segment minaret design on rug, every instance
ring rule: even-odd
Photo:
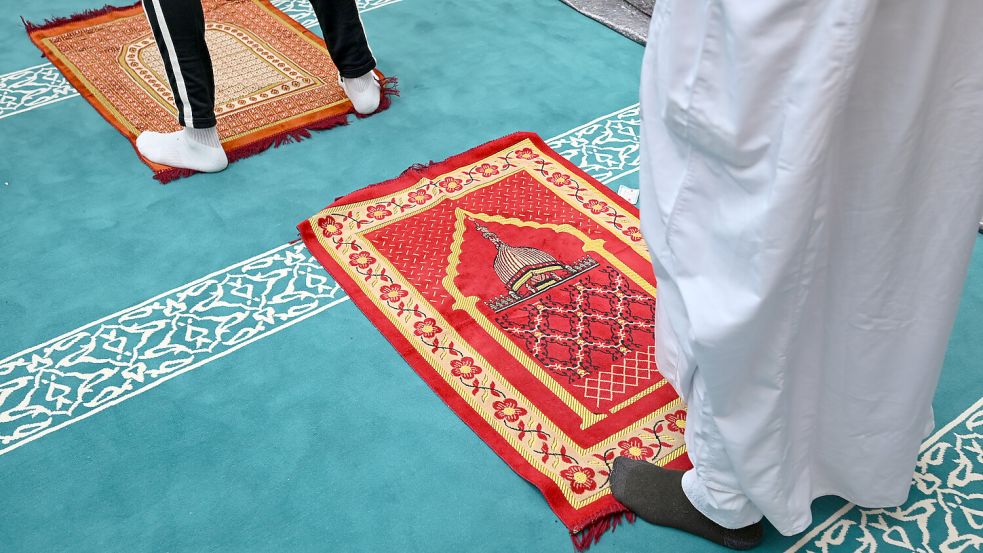
[[[500,237],[474,218],[468,217],[478,232],[496,247],[497,253],[494,262],[494,270],[508,291],[486,302],[493,311],[500,312],[599,266],[597,262],[587,254],[571,264],[565,264],[552,255],[542,250],[526,246],[513,246],[503,241]]]

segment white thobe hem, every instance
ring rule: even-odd
[[[682,476],[682,487],[685,494],[696,509],[716,523],[725,528],[732,529],[740,529],[751,525],[761,520],[763,515],[744,494],[713,489],[700,477],[695,469],[691,469]]]

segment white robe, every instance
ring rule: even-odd
[[[698,476],[719,496],[717,522],[727,518],[728,498],[743,498],[788,536],[811,524],[810,502],[820,495],[837,495],[868,508],[899,505],[906,500],[918,447],[933,425],[931,403],[961,293],[983,203],[983,0],[658,0],[643,64],[641,202],[643,226],[659,281],[657,344],[660,369],[686,400],[703,400],[689,415],[687,440]]]

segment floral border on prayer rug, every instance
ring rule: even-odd
[[[515,471],[539,489],[582,551],[621,521],[626,509],[611,496],[608,480],[614,459],[621,455],[681,469],[690,467],[684,444],[685,406],[655,367],[654,329],[656,284],[639,227],[638,210],[558,154],[534,134],[519,132],[438,163],[410,168],[398,178],[369,187],[342,198],[298,226],[304,242],[360,308],[434,391]]]
[[[310,132],[346,124],[355,110],[338,83],[338,73],[322,40],[266,0],[203,0],[206,23],[206,39],[213,63],[216,91],[216,115],[218,131],[230,162],[258,153],[268,148],[310,137]],[[96,110],[134,145],[141,130],[167,132],[179,130],[174,98],[141,3],[123,7],[111,6],[37,24],[24,22],[31,40]],[[195,173],[194,171],[159,165],[141,157],[162,183]],[[384,84],[380,112],[390,105],[389,95],[397,94],[394,81],[379,74]]]

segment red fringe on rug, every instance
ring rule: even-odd
[[[141,4],[140,0],[132,4],[121,6],[106,5],[102,8],[90,9],[67,16],[47,19],[40,23],[36,23],[30,22],[21,17],[23,23],[27,32],[30,33],[35,31],[42,30],[69,23],[85,20],[115,12],[133,8]]]
[[[618,511],[603,516],[576,533],[571,533],[571,538],[575,549],[578,553],[582,553],[588,549],[594,544],[598,543],[603,535],[609,531],[613,532],[622,522],[634,523],[636,519],[635,514],[629,511]]]
[[[326,130],[349,123],[348,116],[352,114],[359,118],[365,118],[385,110],[392,106],[390,96],[399,96],[399,91],[397,87],[398,80],[394,77],[387,77],[381,83],[382,87],[381,92],[382,96],[379,107],[374,113],[365,115],[352,111],[345,114],[334,115],[308,124],[302,127],[276,134],[226,152],[230,164],[238,160],[258,154],[272,147],[276,148],[282,145],[300,141],[311,137],[311,131]],[[154,178],[164,185],[174,180],[195,174],[197,171],[179,168],[168,168],[155,173]]]

